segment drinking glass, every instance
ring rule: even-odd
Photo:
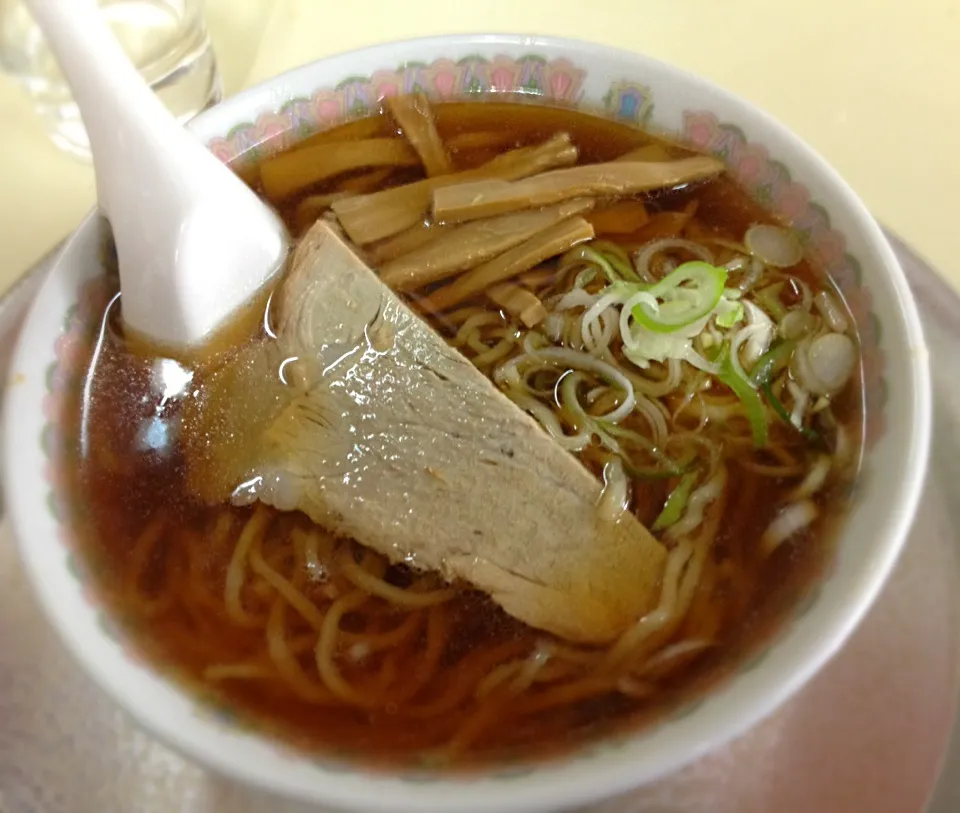
[[[175,116],[183,122],[221,98],[221,86],[216,61],[203,18],[202,0],[75,0],[79,2],[95,2],[121,45],[141,74]],[[0,0],[0,68],[14,77],[24,86],[53,141],[61,148],[77,156],[89,158],[89,144],[77,107],[40,31],[22,0]]]

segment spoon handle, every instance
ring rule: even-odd
[[[80,110],[97,170],[97,187],[100,206],[109,217],[130,183],[129,170],[135,170],[136,176],[161,169],[153,159],[146,166],[141,163],[145,154],[162,157],[172,146],[190,153],[203,148],[182,127],[147,86],[103,20],[94,0],[26,0],[28,5],[58,62]]]
[[[73,93],[88,134],[96,173],[99,204],[112,226],[119,261],[124,323],[167,349],[199,344],[248,301],[282,265],[287,243],[285,231],[278,218],[251,191],[172,116],[142,79],[108,28],[93,0],[26,0]]]

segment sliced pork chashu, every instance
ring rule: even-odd
[[[489,595],[514,618],[578,642],[605,642],[614,638],[656,604],[666,552],[631,514],[610,522],[597,512],[601,484],[380,281],[322,220],[300,241],[287,276],[275,296],[276,340],[252,346],[209,380],[204,404],[194,416],[193,436],[202,440],[189,453],[189,477],[194,491],[208,501],[226,500],[240,482],[257,481],[257,498],[284,510],[298,509],[323,526],[384,554],[391,560],[437,571],[451,581],[463,580]]]

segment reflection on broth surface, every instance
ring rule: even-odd
[[[649,721],[723,677],[768,637],[830,558],[831,528],[858,467],[862,416],[854,325],[830,280],[804,258],[795,237],[747,197],[714,161],[633,128],[572,111],[506,103],[429,103],[408,96],[389,102],[382,114],[322,133],[261,164],[248,179],[304,241],[267,306],[202,358],[177,363],[125,343],[118,299],[107,309],[77,421],[85,553],[99,562],[100,589],[140,649],[196,686],[306,747],[341,751],[372,762],[466,766],[520,755],[539,758]]]

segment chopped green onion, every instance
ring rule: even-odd
[[[794,424],[784,405],[773,395],[771,382],[769,380],[761,385],[764,393],[767,399],[774,411],[782,421],[796,431],[807,440],[813,442],[817,442],[821,441],[821,436],[815,430]]]
[[[625,261],[622,257],[616,257],[612,264],[610,257],[613,251],[602,252],[592,248],[596,244],[592,243],[587,245],[582,245],[572,248],[563,255],[558,267],[562,271],[574,266],[587,266],[577,274],[577,287],[582,287],[586,282],[590,281],[599,269],[610,283],[618,283],[622,281],[621,273],[614,266],[622,266]],[[631,267],[627,277],[632,281],[638,281],[638,277]],[[612,248],[614,244],[607,244]]]
[[[778,322],[786,315],[787,311],[780,299],[780,294],[784,286],[784,282],[780,281],[760,290],[755,293],[755,298],[760,305]]]
[[[729,347],[725,345],[720,360],[720,372],[718,376],[721,382],[731,389],[741,402],[748,420],[750,424],[755,448],[762,448],[766,446],[768,430],[766,412],[762,399],[747,379],[735,369],[730,359]]]
[[[626,430],[619,426],[611,425],[608,432],[609,436],[623,442],[636,442],[654,459],[651,465],[637,465],[631,461],[630,457],[622,451],[614,451],[607,446],[611,450],[600,453],[605,465],[617,459],[631,478],[646,480],[661,480],[681,477],[698,464],[697,454],[691,452],[676,460],[655,448],[650,440],[631,430]]]
[[[728,328],[732,327],[743,319],[745,315],[745,310],[743,304],[739,302],[731,302],[724,298],[718,304],[718,312],[716,318],[717,327]],[[726,302],[726,307],[723,306]]]
[[[641,280],[637,274],[627,254],[620,246],[611,242],[601,240],[592,242],[589,247],[605,258],[617,273],[624,279],[633,282],[637,282]]]
[[[710,314],[722,297],[727,276],[726,270],[702,261],[693,261],[682,264],[657,283],[637,289],[651,295],[658,302],[656,306],[643,301],[633,307],[632,314],[637,323],[651,331],[659,333],[670,333],[685,327]]]
[[[675,524],[680,518],[686,506],[698,476],[696,471],[684,474],[679,483],[668,496],[663,508],[650,529],[655,531],[661,531]]]
[[[784,341],[774,346],[757,360],[749,377],[754,387],[761,388],[768,384],[779,367],[788,360],[796,344],[792,341]]]
[[[580,249],[580,254],[583,259],[599,267],[604,274],[611,283],[615,283],[621,281],[621,276],[615,269],[606,256],[586,246]]]

